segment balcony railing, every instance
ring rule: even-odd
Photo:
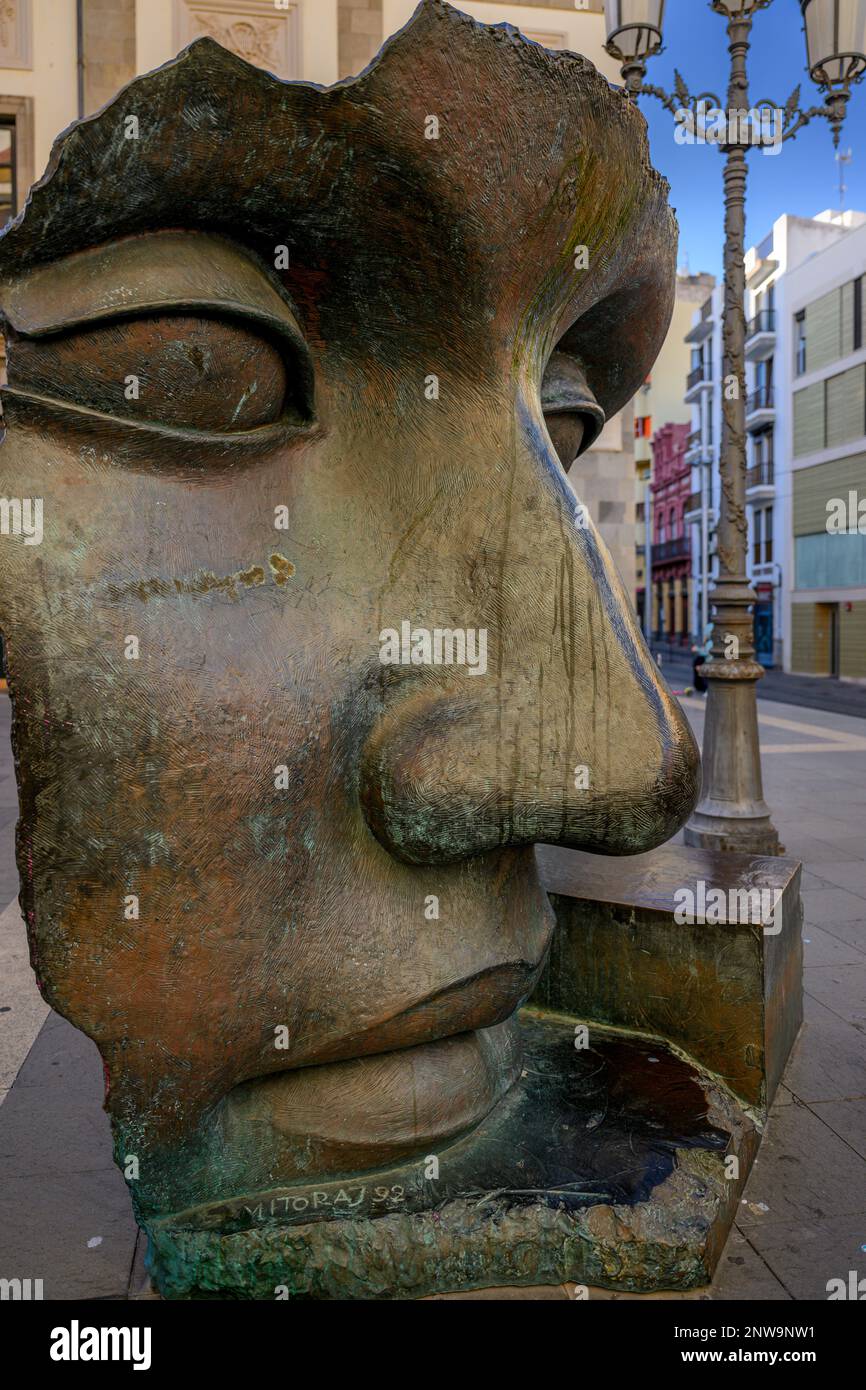
[[[688,455],[702,451],[711,451],[713,447],[713,432],[711,428],[708,428],[705,446],[703,440],[702,431],[699,429],[693,432],[687,437],[685,454]]]
[[[774,394],[772,385],[764,385],[760,386],[748,396],[746,406],[746,414],[752,414],[764,410],[772,410],[774,406]]]
[[[746,483],[748,489],[759,486],[772,486],[774,482],[774,461],[772,457],[755,464],[748,469]]]
[[[652,548],[652,560],[654,565],[688,558],[690,552],[689,537],[684,536],[654,544]]]
[[[748,325],[746,336],[747,341],[751,338],[763,333],[775,333],[775,310],[764,309],[754,316]]]
[[[702,362],[690,372],[687,378],[687,389],[690,390],[695,386],[704,381],[709,381],[708,369]]]

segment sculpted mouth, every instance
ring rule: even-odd
[[[451,1141],[475,1127],[507,1092],[521,1069],[517,1020],[511,1019],[494,1027],[347,1061],[298,1069],[237,1086],[224,1101],[220,1116],[220,1148],[228,1169],[240,1158],[246,1172],[259,1168],[262,1186],[293,1183],[311,1177],[369,1171]]]
[[[441,990],[357,1032],[311,1050],[310,1058],[283,1071],[239,1083],[222,1101],[209,1121],[211,1161],[199,1167],[195,1181],[197,1202],[233,1196],[231,1174],[244,1172],[247,1191],[370,1171],[396,1161],[432,1152],[475,1128],[506,1094],[520,1072],[519,1028],[514,1012],[531,991],[545,961],[520,961],[497,965]]]
[[[546,949],[539,962],[515,961],[490,967],[470,977],[437,991],[390,1016],[353,1033],[324,1043],[320,1039],[292,1059],[294,1069],[352,1060],[445,1039],[454,1035],[492,1027],[510,1017],[535,986],[546,959]]]

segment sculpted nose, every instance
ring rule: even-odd
[[[455,862],[502,846],[549,842],[611,854],[637,854],[669,839],[687,818],[699,793],[699,754],[688,723],[648,653],[611,561],[592,529],[577,529],[565,494],[556,498],[558,525],[545,530],[557,543],[539,549],[537,528],[531,552],[515,540],[514,555],[526,554],[525,564],[512,566],[511,590],[524,598],[488,638],[488,673],[475,679],[457,668],[405,685],[368,740],[361,763],[361,798],[367,821],[380,842],[399,859],[415,864]]]
[[[509,378],[503,408],[488,408],[484,441],[488,486],[479,492],[476,518],[467,507],[449,535],[456,582],[439,607],[481,597],[488,609],[487,673],[473,678],[459,668],[420,672],[400,684],[361,753],[360,798],[370,829],[395,857],[417,864],[456,862],[503,846],[548,842],[614,854],[640,853],[670,838],[686,819],[699,793],[699,756],[691,731],[649,655],[609,557],[566,482],[563,468],[632,397],[660,352],[674,301],[676,236],[661,182],[620,206],[615,254],[589,260],[585,279],[570,270],[555,329],[549,318],[564,257],[552,243],[538,253],[548,270],[544,286],[520,318],[512,350],[502,368]],[[630,184],[612,165],[607,189],[615,201]],[[464,441],[467,459],[479,456],[478,433]],[[565,329],[546,357],[546,334]],[[429,592],[429,576],[422,577],[416,591]],[[468,416],[480,419],[480,406],[472,401]],[[475,614],[468,621],[481,628],[485,619]]]
[[[699,792],[699,759],[691,730],[656,676],[636,677],[629,701],[618,700],[608,678],[596,667],[590,674],[598,703],[552,718],[527,711],[507,713],[496,700],[419,692],[383,721],[365,750],[362,772],[362,801],[367,820],[380,842],[399,859],[416,864],[456,862],[509,844],[554,843],[610,854],[637,854],[669,839],[686,820]],[[561,737],[571,717],[573,732]]]

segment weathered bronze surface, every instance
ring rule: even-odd
[[[507,27],[492,30],[430,0],[362,76],[330,89],[279,81],[203,39],[62,136],[23,214],[0,239],[0,292],[10,357],[0,484],[6,497],[44,500],[43,542],[0,541],[0,624],[7,641],[21,810],[17,853],[34,967],[46,1000],[96,1041],[105,1060],[108,1110],[139,1218],[148,1229],[190,1208],[438,1153],[506,1099],[522,1068],[515,1012],[540,977],[554,920],[533,859],[539,840],[617,855],[641,852],[669,838],[688,816],[699,787],[695,741],[648,653],[604,547],[580,515],[553,444],[569,459],[642,383],[666,332],[673,299],[675,236],[664,183],[649,165],[643,117],[580,56],[548,53]],[[423,637],[439,629],[466,633],[479,659],[437,663]],[[383,662],[385,632],[416,631],[410,661]]]

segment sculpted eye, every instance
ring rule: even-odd
[[[285,341],[272,339],[255,323],[194,312],[169,312],[117,319],[38,338],[14,337],[9,350],[9,380],[13,388],[114,416],[189,430],[228,432],[249,430],[283,420],[300,423],[311,418],[308,363]]]

